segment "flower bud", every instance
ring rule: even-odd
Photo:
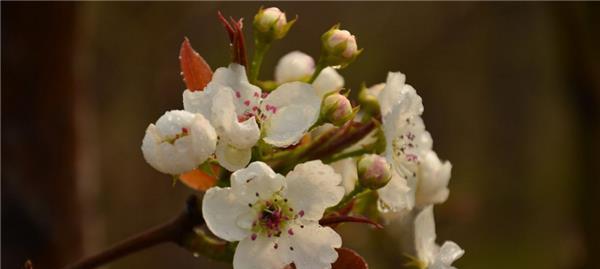
[[[385,158],[375,154],[369,154],[361,157],[359,161],[357,166],[359,181],[362,186],[375,190],[380,188],[384,186],[388,183],[391,178],[391,172],[390,167],[387,162]]]
[[[346,30],[340,30],[338,24],[322,35],[322,47],[325,63],[330,66],[338,66],[344,67],[351,63],[363,51],[358,49],[355,36]]]
[[[337,93],[329,94],[324,100],[322,110],[326,119],[335,125],[339,126],[343,124],[351,118],[353,114],[352,106],[348,98],[341,94]]]
[[[362,111],[371,115],[375,115],[380,113],[380,108],[379,103],[377,98],[382,89],[385,87],[385,83],[381,83],[372,86],[368,88],[364,85],[362,85],[358,95],[358,102],[360,103]]]
[[[312,57],[302,52],[298,51],[292,51],[281,58],[278,63],[275,70],[275,81],[280,84],[287,82],[296,81],[300,81],[309,78],[313,73],[315,69],[315,63]]]
[[[255,16],[253,24],[254,25],[255,35],[260,41],[268,43],[275,39],[280,39],[284,37],[287,33],[295,20],[288,22],[285,14],[279,8],[275,7],[271,7],[266,9],[260,9],[258,13]]]

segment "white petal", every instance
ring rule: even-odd
[[[254,241],[250,238],[246,238],[239,243],[236,249],[233,260],[233,269],[283,269],[287,264],[280,253],[282,248],[274,248],[274,238],[270,238],[259,236]]]
[[[333,206],[340,202],[344,194],[344,188],[340,185],[342,180],[340,175],[334,172],[333,168],[324,164],[319,160],[315,160],[297,165],[286,177],[287,185],[285,192],[284,197],[288,198],[290,206],[297,212],[304,211],[304,219],[313,220],[317,221],[321,218],[326,208]]]
[[[217,91],[213,90],[212,91],[210,87],[203,91],[195,91],[185,90],[183,94],[183,100],[184,110],[194,113],[199,113],[203,115],[206,119],[210,120],[212,115],[211,111],[212,105],[212,99],[214,95]]]
[[[406,179],[397,174],[395,171],[392,171],[392,177],[387,185],[377,190],[379,195],[380,202],[384,205],[385,208],[396,212],[405,209],[411,209],[413,205],[413,200],[410,196],[410,190],[407,184]]]
[[[243,115],[246,113],[254,113],[253,107],[258,107],[260,100],[261,92],[260,88],[249,83],[246,74],[245,67],[235,63],[231,63],[228,68],[221,67],[216,70],[211,81],[208,86],[209,88],[213,84],[221,85],[230,88],[234,93],[235,99],[234,99],[237,115]]]
[[[228,88],[221,88],[215,95],[213,99],[212,114],[212,123],[220,137],[222,139],[239,149],[244,149],[251,148],[257,142],[260,137],[260,131],[254,117],[252,117],[242,122],[238,122],[238,115],[236,114],[234,100],[235,96],[232,90]]]
[[[335,69],[331,67],[327,67],[321,71],[321,72],[317,77],[313,83],[313,86],[317,93],[321,98],[325,95],[332,92],[341,90],[344,85],[344,79]]]
[[[302,225],[295,224],[288,227],[292,230],[293,236],[289,232],[283,233],[278,243],[282,252],[287,252],[282,257],[289,256],[289,261],[294,263],[297,269],[331,268],[331,264],[337,260],[338,255],[335,249],[341,247],[342,243],[342,239],[334,230],[329,227],[320,226],[315,222]]]
[[[433,210],[433,206],[428,206],[421,211],[417,216],[414,222],[415,238],[415,249],[417,253],[418,258],[428,264],[433,262],[438,251],[438,247],[435,243],[436,237],[435,224]]]
[[[246,204],[250,203],[252,204],[258,199],[270,199],[273,193],[279,191],[286,186],[283,176],[275,173],[268,165],[262,162],[253,162],[246,168],[238,170],[231,175],[231,187],[238,197],[243,200]]]
[[[321,100],[317,95],[310,84],[299,82],[290,82],[280,86],[270,94],[261,104],[262,118],[264,116],[265,142],[280,147],[285,147],[297,143],[300,139],[317,120],[319,115]]]
[[[267,143],[279,147],[286,147],[298,143],[315,121],[315,116],[314,109],[300,105],[289,105],[279,110],[277,114],[271,116],[269,120],[263,125],[266,130],[266,136],[262,139]]]
[[[412,184],[416,177],[416,173],[423,154],[432,148],[431,138],[429,134],[425,129],[423,121],[420,117],[415,115],[410,117],[395,117],[396,113],[393,112],[389,115],[393,120],[384,121],[384,130],[386,141],[386,157],[393,167],[398,173],[409,181],[409,187],[413,188]]]
[[[342,177],[342,185],[344,188],[346,194],[350,193],[355,187],[358,177],[357,171],[356,160],[352,158],[347,158],[332,163],[330,164],[336,173],[340,174]]]
[[[387,78],[385,85],[378,96],[378,100],[380,105],[382,117],[391,112],[393,107],[399,100],[401,95],[401,91],[405,84],[406,79],[405,75],[399,72],[389,72]]]
[[[422,155],[418,178],[417,188],[415,197],[417,206],[421,207],[430,204],[444,203],[448,197],[449,193],[447,186],[450,179],[452,165],[447,161],[442,163],[434,151],[431,150]]]
[[[214,152],[217,137],[215,131],[208,121],[200,114],[195,114],[185,111],[169,111],[159,118],[156,125],[150,124],[147,129],[142,145],[142,150],[146,161],[156,169],[161,172],[169,174],[180,174],[192,170],[205,161]]]
[[[454,242],[450,241],[445,241],[442,245],[439,250],[438,258],[441,262],[443,264],[447,266],[449,266],[455,261],[463,256],[465,252],[463,249]]]
[[[302,52],[298,51],[294,51],[287,54],[280,59],[276,67],[275,72],[275,78],[276,82],[280,84],[285,82],[298,81],[310,76],[314,72],[315,66],[314,61],[312,57]]]
[[[228,241],[238,241],[246,237],[250,234],[250,230],[244,229],[237,225],[237,218],[252,210],[245,203],[241,202],[230,188],[225,188],[213,187],[206,192],[203,198],[202,207],[202,211],[203,217],[209,229],[218,237]]]
[[[251,159],[252,148],[244,149],[239,149],[227,143],[222,140],[217,143],[216,154],[217,160],[221,166],[225,168],[230,171],[235,171],[244,168],[248,164]]]

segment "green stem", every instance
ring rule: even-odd
[[[364,194],[369,192],[371,190],[365,188],[359,184],[357,184],[353,190],[342,198],[342,200],[335,206],[330,209],[333,211],[337,211],[342,208],[343,208],[349,204],[353,199],[363,195]]]
[[[366,148],[362,148],[355,150],[341,153],[333,156],[322,161],[325,163],[330,163],[347,158],[352,157],[359,156],[366,153],[369,153],[369,150]]]
[[[249,82],[256,85],[258,82],[258,78],[260,71],[261,66],[265,55],[270,48],[270,44],[266,44],[261,42],[255,42],[255,49],[254,54],[252,60],[251,67],[249,71]]]

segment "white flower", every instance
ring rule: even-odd
[[[151,123],[147,128],[142,145],[142,149],[144,157],[149,164],[159,171],[165,173],[175,175],[183,173],[192,170],[209,158],[215,150],[215,146],[217,139],[215,131],[208,121],[200,114],[195,114],[185,111],[175,110],[167,112],[159,118],[155,125]]]
[[[415,248],[419,264],[420,264],[422,268],[433,269],[456,269],[452,265],[453,262],[463,256],[464,250],[455,243],[451,241],[444,242],[441,247],[435,243],[436,237],[434,217],[433,210],[433,206],[428,206],[421,211],[417,216],[414,223],[415,235]]]
[[[386,141],[385,155],[394,170],[389,184],[378,190],[382,204],[392,210],[411,209],[414,205],[417,180],[417,174],[422,154],[431,149],[432,141],[420,117],[423,111],[422,99],[411,86],[404,83],[406,78],[403,74],[389,72],[385,86],[377,96],[379,101],[383,123],[383,128]]]
[[[261,89],[249,83],[246,75],[245,68],[239,64],[231,63],[228,68],[221,67],[216,70],[211,81],[203,91],[193,91],[186,90],[183,94],[184,110],[201,114],[209,120],[216,130],[219,137],[216,155],[219,162],[222,166],[231,171],[245,167],[251,156],[251,149],[256,143],[260,137],[260,130],[255,118],[258,113],[261,96]]]
[[[345,192],[340,185],[341,178],[332,168],[317,161],[311,161],[298,165],[285,177],[276,173],[263,162],[253,162],[246,168],[234,172],[231,177],[231,187],[224,188],[216,187],[209,189],[204,196],[202,207],[203,216],[209,229],[217,236],[228,241],[240,241],[235,252],[233,263],[235,269],[280,269],[293,262],[298,269],[329,268],[337,258],[336,248],[341,247],[341,238],[332,228],[319,226],[318,222],[327,208],[339,203]]]
[[[416,190],[415,201],[417,207],[423,207],[428,205],[441,203],[445,202],[448,197],[449,193],[447,186],[450,179],[452,166],[449,161],[442,162],[434,151],[431,150],[426,152],[422,155],[419,172],[418,173],[418,181]]]
[[[261,105],[261,119],[263,123],[262,127],[265,134],[264,141],[272,145],[279,147],[286,147],[297,143],[302,137],[315,123],[318,119],[320,111],[321,99],[311,85],[303,82],[289,82],[281,85],[264,99]]]
[[[300,81],[303,79],[311,76],[315,70],[315,63],[312,57],[302,52],[298,51],[292,51],[281,58],[278,63],[275,69],[275,81],[280,84],[282,83],[294,81]]]

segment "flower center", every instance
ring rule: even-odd
[[[190,134],[188,128],[183,127],[182,129],[181,127],[181,132],[175,135],[175,136],[167,137],[162,141],[170,144],[174,144],[177,140]]]
[[[278,194],[274,194],[270,199],[257,201],[252,207],[256,212],[256,218],[252,224],[252,230],[253,234],[251,238],[255,239],[257,234],[264,235],[268,237],[274,236],[279,237],[291,221],[303,215],[303,212],[295,212],[294,209],[289,206],[288,200],[282,197]],[[294,234],[291,230],[287,233]]]

